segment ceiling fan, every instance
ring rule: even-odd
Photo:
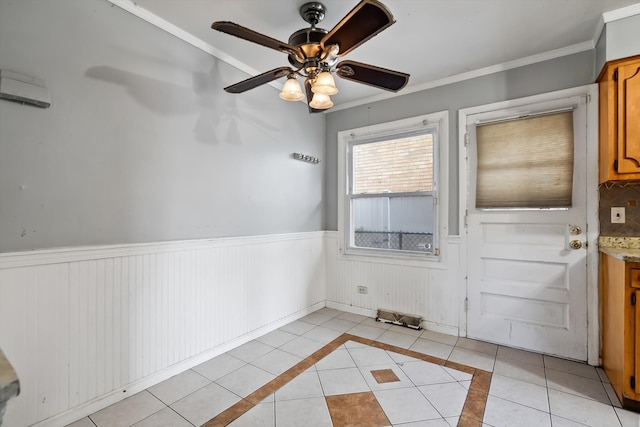
[[[349,60],[337,61],[341,58],[395,22],[390,11],[379,0],[362,0],[330,31],[315,26],[324,18],[326,7],[320,2],[305,2],[299,9],[300,16],[312,26],[294,32],[285,43],[229,21],[217,21],[212,24],[212,29],[226,33],[260,45],[286,53],[291,67],[287,66],[274,69],[224,88],[227,93],[241,93],[286,76],[287,80],[280,95],[283,100],[300,101],[306,98],[310,112],[319,112],[334,106],[329,96],[338,93],[332,73],[344,79],[395,92],[407,85],[409,74]],[[295,76],[301,76],[305,82],[305,94]]]

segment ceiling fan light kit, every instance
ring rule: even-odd
[[[287,80],[279,95],[281,99],[289,101],[300,101],[306,98],[311,113],[325,110],[333,106],[330,96],[338,93],[332,73],[344,79],[395,92],[405,87],[408,82],[409,74],[349,60],[338,62],[340,58],[393,24],[395,22],[390,11],[379,0],[362,0],[330,31],[315,27],[325,16],[326,8],[321,2],[311,2],[303,4],[299,10],[301,17],[312,26],[294,32],[285,43],[229,21],[217,21],[212,24],[213,29],[287,54],[289,62],[293,67],[280,67],[250,78],[225,88],[227,93],[241,93],[285,76]],[[296,75],[304,78],[305,92],[297,80]]]
[[[304,99],[305,95],[302,91],[301,87],[295,76],[289,76],[283,87],[283,88],[279,95],[281,99],[288,101],[300,101]]]

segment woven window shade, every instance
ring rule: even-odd
[[[539,208],[570,207],[572,203],[573,165],[573,111],[564,112],[477,126],[477,175],[476,208]]]

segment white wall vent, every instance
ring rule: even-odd
[[[23,75],[13,72],[5,70],[0,70],[0,99],[31,105],[42,108],[48,108],[51,103],[49,92],[44,82],[36,78]]]

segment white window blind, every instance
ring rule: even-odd
[[[477,157],[476,208],[547,208],[570,207],[572,203],[574,140],[573,135],[573,111],[564,111],[532,117],[478,125],[476,129]]]

